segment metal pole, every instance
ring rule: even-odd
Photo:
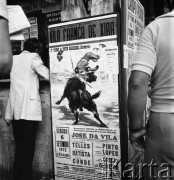
[[[117,21],[117,42],[118,48],[119,68],[119,116],[120,134],[121,154],[121,171],[122,179],[126,179],[127,178],[123,177],[123,172],[128,161],[128,142],[127,115],[127,75],[126,70],[124,67],[124,51],[123,44],[126,44],[126,29],[125,31],[126,25],[125,27],[126,20],[125,15],[126,17],[125,10],[125,3],[127,3],[123,0],[118,0],[116,5]]]

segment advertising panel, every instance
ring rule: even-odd
[[[130,1],[126,1],[126,11],[127,9],[126,17],[127,15],[126,26],[125,24],[127,31],[127,46],[125,54],[126,52],[126,55],[128,50],[128,67],[127,78],[128,80],[131,72],[132,62],[135,54],[137,50],[139,44],[140,38],[144,29],[145,25],[144,8],[139,1],[140,0],[128,0]],[[129,143],[128,147],[129,151],[129,155],[128,153],[129,158],[129,162],[130,162],[136,166],[139,163],[143,160],[143,153],[140,152],[134,149],[130,143]]]
[[[49,43],[50,64],[51,92],[52,115],[53,135],[55,176],[56,180],[70,179],[79,180],[85,179],[86,180],[115,179],[120,179],[121,171],[120,142],[119,117],[118,82],[118,52],[116,30],[116,14],[93,18],[71,22],[49,26],[50,44]],[[79,32],[83,34],[83,37],[79,36]],[[89,36],[92,32],[93,35]]]
[[[28,20],[29,21],[31,26],[29,27],[31,28],[24,29],[23,32],[24,38],[25,40],[31,38],[37,38],[38,40],[38,26],[37,17],[32,17],[28,18]]]
[[[136,50],[138,46],[140,38],[141,35],[144,29],[145,20],[144,15],[144,8],[139,1],[140,0],[130,0],[128,1],[127,2],[127,17],[128,35],[128,39],[127,41],[128,47]]]

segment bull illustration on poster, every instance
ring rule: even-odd
[[[100,96],[101,91],[99,91],[92,95],[86,89],[86,85],[91,86],[87,83],[89,83],[93,82],[97,80],[97,76],[93,73],[100,67],[97,64],[96,67],[92,68],[88,66],[90,60],[94,61],[92,62],[97,62],[100,57],[100,56],[95,54],[91,52],[87,52],[77,63],[76,67],[72,70],[76,73],[72,73],[72,77],[67,80],[64,90],[63,95],[62,95],[60,100],[56,102],[58,106],[65,97],[68,99],[70,108],[72,113],[73,113],[75,118],[75,122],[72,124],[75,125],[78,123],[78,109],[83,112],[83,108],[84,108],[93,113],[95,118],[99,121],[101,126],[104,127],[108,127],[101,120],[97,111],[97,106],[94,100]],[[57,56],[59,61],[60,61],[60,57],[62,60],[62,56],[63,52],[62,49],[61,49]],[[95,48],[93,49],[97,49],[99,48]],[[72,64],[73,66],[73,62],[72,60]]]
[[[69,114],[73,122],[70,124],[77,125],[83,124],[100,127],[108,127],[109,122],[104,122],[100,117],[100,113],[98,113],[97,104],[97,100],[101,103],[102,100],[105,105],[106,101],[103,99],[107,94],[109,91],[111,94],[111,88],[115,88],[114,85],[117,81],[117,69],[118,68],[114,69],[117,65],[115,61],[115,57],[117,54],[117,49],[110,48],[111,45],[99,44],[94,44],[92,48],[91,45],[76,45],[59,47],[58,52],[55,52],[55,61],[54,68],[58,67],[57,68],[57,81],[61,82],[61,88],[59,82],[55,87],[56,89],[60,89],[60,91],[53,95],[56,101],[54,106],[55,110],[60,108],[65,115]],[[112,106],[108,107],[110,111],[106,112],[108,113],[104,115],[106,117],[112,115],[112,112],[118,112],[118,104],[117,104],[111,100]],[[113,68],[115,72],[109,71]],[[91,112],[94,115],[91,119]],[[110,66],[108,67],[106,66],[106,62]],[[117,118],[117,114],[115,114],[115,118]],[[105,71],[109,72],[107,75]],[[113,100],[114,96],[111,97]],[[99,123],[94,120],[96,119]],[[79,49],[84,48],[86,49]],[[74,117],[71,116],[74,115]]]

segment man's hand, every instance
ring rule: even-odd
[[[142,129],[136,132],[131,132],[130,130],[129,139],[131,144],[134,148],[135,149],[139,151],[144,151],[145,149],[145,143],[144,136],[145,136],[147,132],[146,128],[142,128]]]

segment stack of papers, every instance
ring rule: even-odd
[[[10,40],[17,41],[23,41],[25,39],[22,31],[20,31],[11,35],[10,36]]]
[[[16,5],[11,5],[7,7],[8,9],[9,28],[10,38],[12,40],[24,40],[24,36],[23,35],[22,30],[30,27],[30,24],[22,8],[20,7],[22,6]]]

